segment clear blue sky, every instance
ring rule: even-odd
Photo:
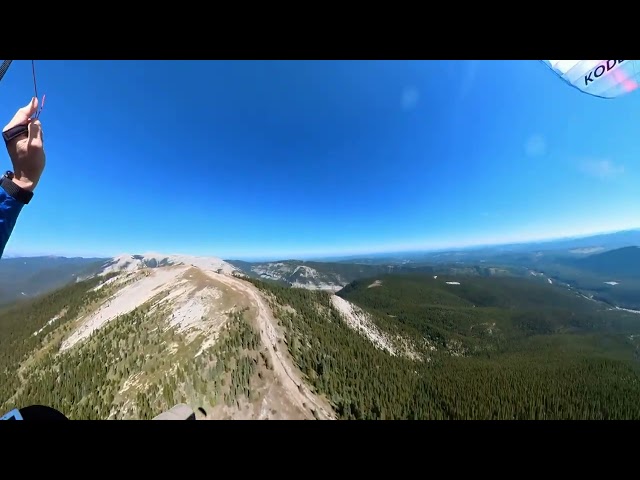
[[[48,166],[32,203],[24,209],[6,253],[102,255],[151,251],[220,256],[225,258],[298,257],[451,246],[545,238],[640,226],[640,91],[615,100],[598,99],[571,89],[538,61],[465,62],[383,61],[237,61],[37,61],[38,89],[48,97],[42,117]],[[0,115],[7,119],[32,96],[30,61],[15,61],[0,86]]]

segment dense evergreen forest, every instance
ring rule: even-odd
[[[36,301],[0,312],[0,405],[4,412],[15,407],[37,404],[47,405],[59,410],[72,419],[150,419],[179,402],[186,402],[193,406],[209,407],[223,402],[231,407],[242,397],[252,399],[255,394],[252,390],[259,366],[271,367],[260,352],[259,336],[245,317],[246,311],[232,312],[215,345],[201,350],[202,338],[187,343],[184,336],[167,325],[168,311],[150,309],[153,300],[110,322],[85,341],[58,355],[63,336],[70,331],[68,323],[79,314],[90,310],[95,303],[111,293],[107,287],[93,291],[103,278],[76,283]],[[47,324],[62,312],[55,324]]]
[[[352,282],[338,294],[366,311],[377,328],[393,339],[404,339],[410,343],[417,359],[388,353],[376,347],[368,338],[349,327],[333,305],[331,293],[294,288],[253,279],[249,280],[265,293],[279,325],[284,329],[286,347],[312,388],[331,402],[340,419],[640,419],[640,315],[608,310],[606,306],[583,298],[566,289],[514,277],[444,277],[417,273],[379,276]],[[151,418],[180,401],[204,408],[224,404],[237,409],[244,400],[255,400],[265,373],[272,368],[246,311],[233,311],[215,344],[205,348],[202,337],[187,343],[185,336],[166,324],[171,311],[151,307],[157,298],[114,320],[75,347],[58,354],[62,340],[77,326],[77,320],[114,292],[108,284],[96,289],[109,276],[72,284],[45,296],[0,311],[0,407],[4,410],[36,403],[50,405],[74,419]]]
[[[378,349],[366,338],[348,327],[333,307],[328,293],[283,287],[269,282],[250,280],[267,294],[280,324],[286,329],[289,352],[314,387],[331,401],[341,419],[640,419],[640,388],[638,336],[638,316],[599,309],[596,304],[554,287],[514,278],[456,278],[462,285],[447,285],[444,279],[421,275],[381,276],[381,286],[369,288],[374,279],[355,282],[338,294],[367,310],[381,330],[404,334],[422,354],[422,362],[390,355]],[[446,347],[451,341],[465,345],[464,356],[454,357]],[[434,352],[421,340],[427,337],[439,346]]]
[[[21,384],[21,364],[33,351],[42,347],[51,331],[62,326],[65,332],[64,326],[108,293],[108,289],[95,291],[92,289],[108,277],[103,277],[72,284],[45,296],[9,307],[0,311],[0,402],[10,400]],[[57,321],[50,321],[58,316]],[[42,329],[38,335],[33,334]]]

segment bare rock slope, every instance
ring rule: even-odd
[[[235,418],[246,419],[330,419],[334,416],[329,404],[309,389],[286,351],[276,348],[282,341],[282,334],[267,305],[257,288],[234,274],[238,269],[218,258],[174,255],[146,254],[142,255],[121,255],[106,263],[98,275],[105,279],[91,292],[100,299],[62,330],[57,356],[69,355],[95,348],[106,348],[111,330],[123,331],[139,311],[147,329],[138,333],[145,339],[135,338],[126,342],[150,342],[157,346],[141,353],[141,360],[136,360],[135,368],[116,363],[115,370],[129,373],[119,387],[114,400],[119,406],[110,406],[109,418],[139,418],[141,412],[136,400],[145,395],[153,413],[177,399],[206,409],[208,419]],[[181,382],[178,370],[193,378]],[[151,319],[157,319],[157,325],[150,329]],[[169,385],[173,392],[166,393],[164,385]],[[123,347],[114,357],[125,355]]]

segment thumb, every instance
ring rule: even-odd
[[[20,109],[20,112],[25,115],[29,118],[37,111],[38,105],[38,98],[36,97],[32,97],[31,101],[25,106]]]
[[[32,97],[30,103],[23,107],[18,110],[11,121],[4,127],[3,131],[7,131],[9,129],[19,125],[23,125],[27,124],[32,116],[36,113],[38,106],[38,100],[36,97]]]

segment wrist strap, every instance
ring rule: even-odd
[[[30,202],[33,196],[33,192],[24,189],[14,183],[11,179],[13,176],[13,172],[7,172],[2,178],[0,182],[0,186],[11,196],[18,201],[26,205]]]
[[[24,134],[28,134],[28,125],[19,125],[9,129],[3,133],[3,138],[6,144],[12,140]]]

